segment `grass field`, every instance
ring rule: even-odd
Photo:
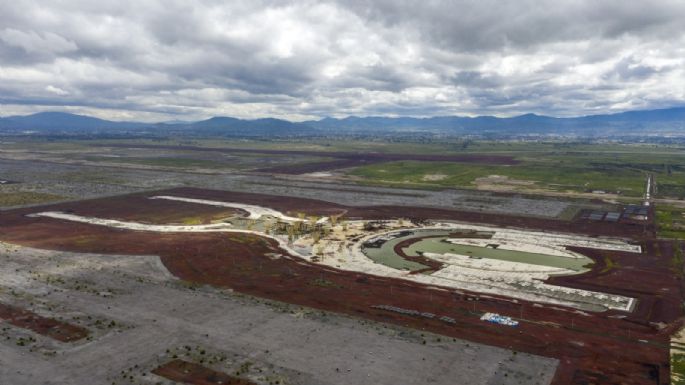
[[[680,331],[671,337],[670,359],[671,367],[671,385],[685,385],[685,340],[684,331],[681,329]]]
[[[643,194],[644,184],[644,173],[636,172],[613,172],[570,165],[562,165],[557,162],[547,164],[539,162],[526,162],[516,166],[472,165],[437,162],[416,162],[402,161],[361,167],[352,171],[351,175],[363,178],[364,181],[372,184],[409,185],[416,187],[475,188],[479,179],[497,176],[507,177],[509,182],[499,183],[504,189],[521,191],[539,189],[562,192],[566,191],[581,192],[600,190],[637,198]]]
[[[685,156],[685,146],[652,144],[589,143],[566,141],[509,141],[465,140],[457,138],[431,138],[402,140],[398,138],[382,138],[346,139],[327,138],[265,139],[159,139],[136,139],[46,140],[38,138],[14,138],[3,143],[3,147],[13,149],[23,149],[28,148],[39,151],[81,150],[89,148],[101,148],[109,144],[125,144],[138,145],[142,144],[196,146],[210,148],[273,149],[286,150],[304,150],[338,152],[343,151],[425,154],[435,154],[454,155],[468,153],[504,154],[573,153],[582,153],[613,156],[618,155],[639,155],[638,159],[651,158],[658,155],[673,156]]]
[[[582,258],[576,259],[545,254],[482,247],[465,245],[460,245],[443,242],[441,242],[443,238],[428,238],[413,244],[404,250],[407,255],[419,255],[418,252],[426,252],[443,254],[448,253],[512,262],[522,263],[568,269],[576,271],[582,271],[587,270],[586,265],[592,264],[592,260],[588,258]]]
[[[622,153],[607,154],[594,152],[542,152],[540,153],[521,153],[516,156],[522,163],[510,166],[432,162],[401,161],[363,166],[350,171],[350,175],[358,177],[365,183],[387,185],[407,185],[411,187],[475,188],[480,184],[483,188],[522,192],[540,190],[559,192],[589,192],[597,190],[628,197],[641,197],[644,193],[646,175],[651,173],[655,175],[658,188],[656,196],[685,197],[685,155]],[[505,178],[489,178],[492,176],[500,176]]]
[[[416,141],[402,141],[385,138],[361,140],[309,139],[267,141],[263,140],[222,140],[218,141],[196,140],[172,143],[217,148],[227,147],[334,152],[338,151],[453,155],[475,153],[509,155],[522,162],[518,165],[510,166],[407,161],[368,165],[354,169],[349,173],[362,179],[362,183],[386,185],[408,185],[419,188],[474,187],[477,179],[495,175],[504,176],[514,180],[513,190],[522,191],[539,189],[560,192],[584,192],[600,190],[628,197],[641,197],[644,192],[645,177],[650,173],[655,175],[657,182],[657,197],[685,198],[685,147],[649,144],[595,144],[564,142],[507,142],[475,141],[455,139]],[[508,190],[513,186],[501,186]],[[515,183],[526,180],[527,184]]]
[[[65,197],[52,194],[33,192],[0,192],[0,207],[7,207],[24,205],[44,203],[65,199]]]
[[[674,206],[664,205],[656,205],[656,220],[658,228],[658,236],[665,238],[685,239],[685,209]]]
[[[467,153],[511,154],[563,152],[576,152],[604,154],[683,154],[685,148],[673,145],[639,144],[597,144],[563,141],[542,142],[467,140],[456,138],[440,138],[408,139],[380,137],[359,139],[349,138],[308,138],[263,140],[257,139],[189,139],[179,140],[171,139],[97,140],[90,142],[76,142],[81,145],[89,143],[108,144],[137,144],[197,146],[211,148],[234,148],[327,151],[333,152],[346,151],[392,153],[435,154],[453,155]],[[61,146],[60,142],[54,142],[54,146]]]
[[[270,140],[242,139],[194,139],[182,140],[166,139],[41,141],[37,139],[18,139],[14,142],[2,144],[7,149],[48,152],[52,158],[60,154],[92,161],[180,169],[204,168],[208,169],[247,170],[285,164],[303,164],[331,159],[323,157],[253,154],[226,155],[188,151],[108,148],[102,145],[126,144],[177,145],[219,148],[300,150],[330,152],[389,153],[453,155],[474,153],[512,156],[521,163],[513,166],[406,161],[367,165],[348,171],[363,184],[402,186],[417,188],[476,188],[531,193],[579,193],[600,190],[623,197],[640,198],[644,192],[645,177],[650,173],[655,175],[657,184],[656,197],[685,199],[685,147],[676,145],[600,143],[596,144],[557,141],[537,142],[472,141],[455,138],[434,138],[407,140],[388,138],[349,139],[324,138]],[[492,181],[491,175],[507,177]]]

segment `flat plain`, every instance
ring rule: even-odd
[[[3,305],[88,331],[76,341],[60,341],[8,315],[2,324],[2,378],[50,383],[174,383],[173,374],[182,367],[199,377],[216,376],[255,384],[415,383],[451,383],[458,377],[474,384],[580,384],[593,383],[666,384],[671,376],[670,338],[682,325],[682,259],[679,147],[653,147],[651,156],[639,156],[645,147],[630,145],[545,144],[540,146],[494,143],[410,144],[406,143],[234,142],[96,141],[2,143],[0,155],[2,194],[46,194],[45,200],[9,201],[0,213],[3,267],[0,276],[0,297]],[[491,312],[512,318],[516,326],[483,321]],[[387,243],[383,257],[398,263],[376,260],[368,247]],[[349,163],[356,150],[364,162]],[[648,178],[656,181],[645,199]],[[527,286],[531,276],[545,283]]]

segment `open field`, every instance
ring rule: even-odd
[[[295,198],[193,189],[178,189],[130,196],[78,202],[4,212],[0,236],[4,241],[46,249],[111,254],[157,255],[172,274],[185,280],[271,299],[429,331],[445,336],[469,340],[560,359],[560,366],[555,375],[554,384],[580,384],[590,381],[601,383],[662,384],[669,376],[668,357],[669,337],[682,315],[680,278],[672,269],[674,250],[682,247],[675,242],[654,240],[653,231],[627,223],[579,222],[433,209],[384,206],[358,207]],[[577,289],[604,292],[636,298],[635,308],[631,311],[582,312],[569,307],[522,300],[499,295],[485,295],[465,290],[451,290],[401,279],[341,270],[293,256],[276,241],[253,234],[234,234],[223,232],[156,233],[152,238],[148,231],[135,231],[45,217],[27,217],[23,214],[46,212],[69,212],[80,216],[125,219],[158,194],[262,206],[297,217],[299,212],[320,217],[345,212],[345,216],[367,219],[396,219],[398,211],[406,218],[423,218],[516,227],[527,230],[542,229],[573,234],[599,234],[628,237],[641,245],[641,253],[613,250],[601,250],[576,246],[569,250],[594,260],[590,272],[547,279],[549,283]],[[521,323],[517,328],[485,323],[479,319],[484,312],[494,312],[514,317]],[[389,305],[435,315],[431,318],[402,315],[372,307]],[[198,204],[185,203],[186,213],[195,212]],[[184,206],[179,204],[173,209],[180,212]],[[442,318],[454,320],[455,324],[444,322]]]
[[[296,197],[319,198],[346,205],[379,205],[424,206],[482,212],[525,215],[552,218],[558,217],[571,218],[581,209],[611,209],[614,205],[602,202],[573,199],[532,197],[468,190],[429,190],[403,189],[353,185],[318,178],[291,176],[249,175],[230,173],[215,173],[211,174],[186,172],[88,166],[37,161],[0,160],[0,168],[5,178],[20,182],[1,187],[8,191],[34,192],[57,195],[73,199],[92,197],[118,195],[123,193],[184,186],[190,186]]]
[[[55,201],[63,199],[63,197],[54,194],[22,191],[4,192],[0,191],[0,207],[7,207],[25,205],[43,203]]]
[[[685,157],[653,155],[644,159],[638,154],[608,156],[603,154],[569,153],[571,154],[521,154],[519,164],[508,166],[484,165],[463,165],[440,162],[395,162],[364,166],[351,171],[351,175],[359,177],[365,182],[393,185],[410,185],[420,187],[451,187],[474,188],[488,190],[538,193],[551,192],[561,193],[565,192],[576,193],[603,191],[596,196],[606,195],[630,197],[641,197],[644,193],[644,180],[649,173],[656,175],[659,196],[681,197],[685,196],[678,186],[682,186],[685,181],[685,166]],[[432,176],[441,175],[439,179]]]
[[[369,153],[334,151],[291,150],[275,149],[218,148],[212,148],[188,146],[141,145],[120,145],[124,148],[135,148],[192,151],[207,151],[234,154],[248,154],[304,156],[315,157],[325,156],[341,160],[312,163],[308,165],[280,166],[269,168],[263,168],[256,171],[290,174],[298,174],[357,166],[365,164],[381,163],[391,161],[403,160],[426,161],[431,162],[436,161],[466,163],[500,164],[509,165],[518,163],[510,156],[472,154],[454,155],[419,154],[405,153]],[[118,146],[114,144],[109,146]]]
[[[66,142],[37,142],[33,141],[29,143],[21,143],[0,144],[0,154],[7,159],[38,160],[78,165],[88,165],[100,167],[113,167],[152,170],[171,170],[197,172],[237,171],[288,165],[294,167],[304,163],[323,162],[334,159],[323,156],[292,155],[286,154],[234,153],[208,148],[204,148],[200,151],[187,150],[182,147],[119,147],[115,145],[108,147],[99,146],[97,142],[84,141]]]
[[[541,192],[536,190],[560,192],[589,192],[600,190],[606,193],[630,197],[640,197],[644,192],[643,180],[648,173],[656,174],[660,185],[660,195],[670,197],[685,198],[685,191],[680,187],[685,180],[685,155],[673,149],[664,153],[651,153],[648,157],[644,156],[645,148],[624,147],[618,146],[605,153],[606,147],[594,147],[562,148],[546,152],[539,148],[529,151],[530,147],[516,147],[507,151],[497,147],[483,147],[482,153],[453,150],[446,153],[391,153],[387,152],[367,153],[319,150],[221,148],[213,150],[230,153],[277,155],[326,156],[341,158],[341,160],[307,163],[291,166],[283,165],[255,170],[260,172],[298,174],[347,168],[355,168],[350,175],[364,178],[371,183],[410,184],[420,187],[472,187],[497,190]],[[208,150],[202,147],[148,145],[151,149]],[[488,179],[491,175],[507,177],[499,180]]]
[[[660,237],[679,239],[685,239],[685,208],[669,205],[659,205],[656,210],[656,218],[658,229],[658,233]]]
[[[140,165],[157,166],[165,168],[203,168],[207,169],[224,168],[231,168],[230,165],[215,161],[198,159],[174,157],[118,157],[114,158],[110,157],[101,157],[91,156],[84,159],[91,162],[105,162],[111,164],[129,164]]]
[[[391,153],[436,154],[484,153],[513,155],[528,153],[535,154],[569,152],[591,154],[641,154],[682,155],[685,146],[676,144],[632,143],[626,144],[610,142],[596,143],[563,139],[559,140],[507,141],[497,141],[462,139],[454,137],[424,138],[420,140],[413,138],[404,140],[397,137],[327,138],[257,139],[213,138],[209,139],[195,138],[178,139],[170,138],[101,139],[85,140],[53,139],[47,141],[36,138],[13,138],[5,145],[10,148],[19,149],[27,147],[49,150],[81,150],[90,148],[94,145],[107,146],[114,144],[134,147],[138,144],[172,146],[188,146],[214,148],[239,148],[269,150],[284,150],[330,152],[358,152]]]
[[[478,142],[448,139],[443,142],[435,140],[424,143],[409,142],[306,139],[286,141],[228,140],[207,141],[198,139],[182,141],[164,140],[103,140],[57,141],[20,140],[0,145],[0,157],[7,159],[48,161],[68,164],[131,169],[204,173],[225,173],[258,172],[264,174],[296,175],[319,174],[319,178],[354,183],[425,189],[459,188],[544,195],[555,195],[613,200],[620,199],[638,199],[644,192],[644,180],[648,174],[653,174],[657,180],[656,198],[685,198],[685,156],[681,147],[649,144],[628,145],[613,144],[494,142]]]

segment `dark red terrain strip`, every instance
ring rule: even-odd
[[[178,359],[175,359],[153,370],[152,373],[166,378],[173,381],[193,385],[256,385],[255,383],[246,379],[237,378],[218,371],[213,370],[204,366],[194,363]]]
[[[84,328],[41,316],[30,311],[9,305],[0,303],[0,320],[4,320],[9,323],[15,326],[26,329],[62,342],[71,342],[79,340],[88,336],[88,330]]]

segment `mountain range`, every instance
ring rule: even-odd
[[[592,136],[645,135],[685,135],[685,107],[665,109],[633,111],[611,114],[563,118],[532,114],[501,118],[492,116],[465,117],[459,116],[446,116],[426,118],[400,117],[364,117],[330,118],[301,122],[294,122],[272,118],[249,120],[227,117],[217,117],[195,122],[176,122],[154,123],[110,121],[87,116],[58,112],[43,112],[25,116],[13,116],[0,118],[0,134],[67,135],[141,135],[164,136],[171,135],[192,136],[247,137],[282,137],[328,135],[397,134],[423,133],[446,135],[565,135]]]

